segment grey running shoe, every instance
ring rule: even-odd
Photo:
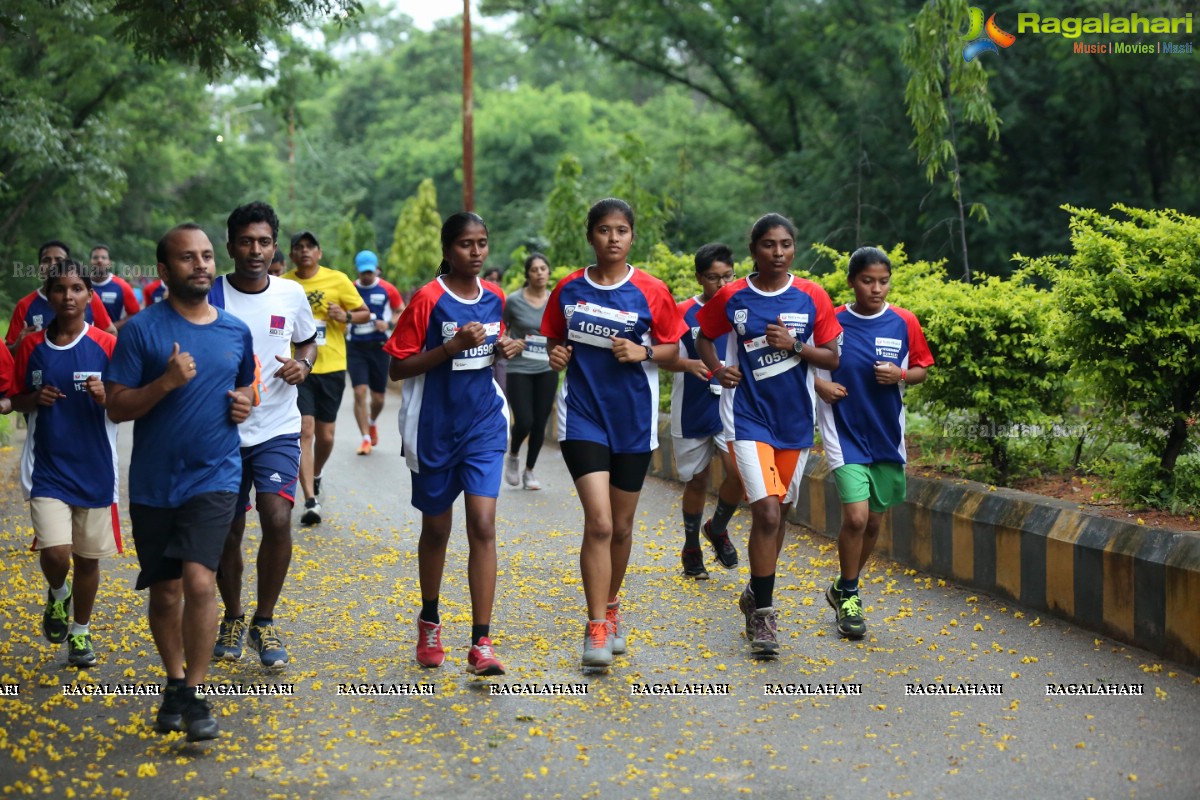
[[[519,486],[521,482],[519,459],[517,455],[506,454],[504,464],[504,477],[506,482],[512,486]]]
[[[45,638],[52,643],[58,644],[66,640],[69,627],[68,620],[68,611],[72,598],[69,582],[67,585],[68,593],[64,599],[60,600],[54,599],[52,590],[47,589],[47,599],[42,618],[42,628]]]
[[[752,617],[753,633],[750,643],[752,654],[763,656],[773,656],[778,654],[779,648],[777,630],[777,614],[773,606],[755,610]]]
[[[864,636],[867,628],[859,595],[857,593],[845,595],[836,589],[836,584],[831,584],[826,593],[826,600],[836,612],[837,626],[839,633],[847,638],[858,639]]]
[[[90,633],[80,633],[68,636],[68,661],[70,665],[83,668],[94,666],[97,660]]]
[[[754,630],[752,621],[754,613],[756,609],[756,601],[751,587],[748,584],[739,598],[739,609],[743,614],[745,618],[745,629],[747,641],[752,639]]]
[[[322,507],[316,497],[305,500],[305,510],[301,517],[301,523],[305,525],[315,525],[321,522]]]
[[[626,653],[626,637],[621,634],[621,619],[618,602],[613,604],[608,604],[606,610],[606,621],[609,626],[609,640],[611,643],[611,650],[614,655],[620,655]]]
[[[605,668],[611,666],[613,657],[612,645],[608,623],[606,619],[599,620],[589,620],[585,628],[585,633],[582,658],[582,667]]]
[[[219,627],[216,644],[214,645],[213,658],[219,660],[239,661],[243,652],[243,640],[246,630],[244,615],[232,619],[222,618]]]

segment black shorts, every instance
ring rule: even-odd
[[[365,343],[347,342],[347,361],[351,387],[367,385],[371,392],[382,393],[387,390],[390,356],[384,352],[382,343]]]
[[[140,568],[135,588],[141,590],[159,582],[180,579],[183,562],[195,562],[216,572],[237,506],[237,494],[233,492],[211,492],[197,495],[175,508],[163,508],[131,503],[129,508],[134,542]]]
[[[302,416],[310,416],[323,423],[332,423],[336,421],[345,387],[346,375],[345,370],[319,374],[310,374],[298,387],[298,407]]]
[[[651,461],[651,452],[614,454],[607,445],[584,440],[567,440],[559,442],[560,451],[571,475],[573,480],[594,472],[608,472],[610,485],[620,490],[633,493],[640,492]]]

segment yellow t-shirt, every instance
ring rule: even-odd
[[[320,265],[315,275],[307,279],[301,279],[294,268],[281,277],[298,282],[306,294],[316,321],[318,354],[312,371],[315,375],[347,370],[345,331],[346,323],[330,320],[327,313],[330,305],[337,304],[348,312],[363,306],[364,302],[351,280],[344,273]]]

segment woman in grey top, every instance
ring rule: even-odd
[[[512,422],[510,451],[505,460],[504,477],[511,486],[521,485],[528,490],[540,489],[541,485],[534,475],[533,470],[543,443],[547,421],[553,405],[559,375],[550,368],[545,337],[539,334],[544,308],[549,296],[548,288],[550,268],[546,256],[535,252],[524,261],[525,286],[507,297],[503,317],[510,338],[524,341],[525,347],[519,356],[510,360],[507,365],[507,396],[512,413]],[[528,443],[525,470],[521,473],[518,455],[522,443],[528,437]]]

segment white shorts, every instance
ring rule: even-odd
[[[717,450],[728,451],[725,435],[723,431],[713,436],[695,439],[672,437],[674,459],[679,480],[687,482],[708,467]]]
[[[739,440],[731,443],[731,449],[739,476],[745,489],[747,501],[752,503],[770,496],[778,496],[783,505],[793,505],[798,498],[800,487],[810,449],[792,450],[779,449],[765,443],[748,440]]]
[[[36,497],[30,499],[30,512],[35,535],[33,550],[39,550],[61,546],[71,546],[73,554],[83,558],[96,559],[113,556],[120,552],[119,524],[115,505],[101,508],[90,508],[71,506],[56,498]]]

